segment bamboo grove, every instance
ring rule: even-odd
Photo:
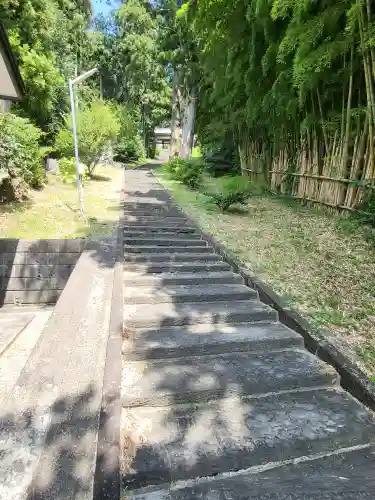
[[[370,0],[193,0],[188,3],[188,20],[194,30],[201,73],[200,80],[197,129],[199,137],[214,141],[231,135],[238,149],[242,172],[254,179],[265,179],[274,191],[299,198],[313,200],[326,205],[351,209],[363,204],[373,191],[373,181],[375,170],[374,138],[375,130],[375,7]]]

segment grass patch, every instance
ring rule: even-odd
[[[48,183],[43,190],[31,191],[29,200],[23,203],[17,203],[0,205],[0,238],[23,238],[30,239],[87,237],[94,238],[112,233],[120,216],[120,194],[123,176],[123,168],[98,166],[95,172],[95,178],[85,182],[84,189],[84,203],[86,220],[80,220],[76,187],[74,184],[64,184],[57,176],[49,174]]]
[[[302,205],[296,202],[287,202],[281,198],[264,195],[251,198],[243,212],[235,210],[229,213],[220,213],[211,205],[207,203],[204,196],[188,189],[176,182],[170,180],[158,170],[157,175],[164,186],[170,190],[177,201],[189,215],[195,218],[204,231],[217,237],[254,272],[273,287],[290,305],[310,320],[313,325],[330,329],[338,343],[343,340],[354,355],[359,355],[361,367],[371,376],[375,375],[375,344],[375,249],[372,238],[367,237],[370,230],[354,219],[349,219],[339,214],[329,214],[320,209]]]

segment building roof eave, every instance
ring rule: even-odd
[[[21,75],[19,69],[17,61],[15,56],[11,48],[7,34],[2,24],[0,22],[0,43],[5,51],[6,59],[5,61],[7,65],[12,79],[19,95],[19,99],[22,99],[25,93],[25,86]],[[0,98],[12,100],[18,100],[7,96],[0,96]]]

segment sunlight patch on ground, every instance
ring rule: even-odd
[[[48,183],[44,189],[30,192],[30,199],[22,203],[0,205],[0,238],[24,238],[28,239],[92,237],[111,234],[119,218],[120,212],[120,192],[123,184],[123,168],[99,166],[95,171],[96,179],[86,181],[84,187],[85,221],[79,219],[77,190],[75,184],[65,184],[54,174],[48,174]]]

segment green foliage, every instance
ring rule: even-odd
[[[1,201],[10,201],[14,199],[21,199],[26,195],[28,186],[35,187],[41,187],[45,176],[43,165],[43,156],[45,152],[45,148],[40,148],[40,141],[42,137],[42,132],[36,127],[28,121],[9,113],[0,112],[0,197]]]
[[[192,158],[201,158],[202,156],[202,154],[200,146],[194,146],[192,150]]]
[[[235,153],[241,145],[254,145],[253,151],[245,150],[245,162],[250,156],[265,153],[266,160],[285,154],[293,158],[323,150],[326,143],[334,143],[351,156],[358,130],[363,130],[366,113],[373,112],[375,86],[371,74],[375,64],[374,41],[374,11],[370,12],[370,2],[329,0],[325,2],[309,2],[285,0],[264,1],[260,0],[201,0],[197,2],[185,2],[183,14],[188,16],[197,45],[196,56],[201,73],[200,90],[196,131],[204,152],[215,151],[229,140]],[[350,74],[355,75],[349,103]],[[191,62],[187,54],[184,61]],[[348,133],[345,132],[348,119]]]
[[[365,185],[366,189],[365,190],[365,197],[362,203],[359,208],[364,214],[361,216],[365,223],[374,227],[375,227],[375,188],[373,182],[369,181],[367,184],[362,181],[359,185]]]
[[[73,76],[76,65],[79,72],[83,61],[83,54],[88,43],[88,36],[85,29],[88,23],[89,15],[89,1],[73,0],[5,0],[0,3],[0,18],[8,32],[12,48],[19,59],[20,70],[24,80],[26,89],[26,96],[18,106],[19,112],[28,117],[44,130],[52,134],[56,132],[60,125],[62,114],[68,109],[68,99],[67,78]]]
[[[102,155],[110,145],[110,143],[115,141],[120,130],[120,121],[117,108],[109,103],[101,100],[92,102],[90,105],[87,104],[77,111],[77,132],[79,148],[79,156],[83,163],[87,165],[88,173],[91,176]],[[70,115],[65,116],[65,126],[56,137],[55,146],[56,151],[62,156],[69,157],[73,156],[74,152],[74,146]]]
[[[121,162],[133,162],[145,158],[146,154],[145,155],[144,141],[142,140],[140,132],[141,128],[141,116],[138,108],[128,104],[126,105],[118,105],[117,109],[120,122],[120,129],[118,135],[117,142],[114,148],[114,160]]]
[[[224,212],[228,210],[233,204],[245,204],[252,194],[252,188],[248,181],[241,176],[229,177],[231,176],[225,176],[218,180],[209,190],[204,193],[212,202],[216,204],[219,209]]]
[[[114,158],[116,161],[125,163],[128,162],[132,162],[144,159],[145,155],[144,145],[142,139],[137,135],[131,137],[126,137],[122,138],[120,142],[118,142],[114,148]]]
[[[142,0],[130,0],[122,3],[116,12],[108,18],[99,17],[94,24],[95,32],[90,36],[92,43],[89,58],[91,66],[97,66],[99,61],[100,72],[102,79],[104,96],[128,103],[126,107],[133,114],[138,114],[136,122],[137,126],[136,134],[143,136],[146,149],[152,137],[154,127],[169,119],[171,90],[166,75],[166,66],[161,57],[159,41],[162,27],[161,17],[158,16],[158,6]]]
[[[74,157],[69,159],[64,157],[59,160],[59,175],[64,183],[72,184],[76,182],[77,175],[76,172],[76,162]],[[85,165],[80,164],[81,171],[83,171],[83,180],[87,179],[87,173],[85,170]]]
[[[198,159],[194,159],[188,160],[181,158],[177,157],[169,160],[164,166],[164,170],[168,173],[170,177],[188,186],[189,188],[194,189],[198,188],[201,183],[203,174],[207,165],[202,160]]]

